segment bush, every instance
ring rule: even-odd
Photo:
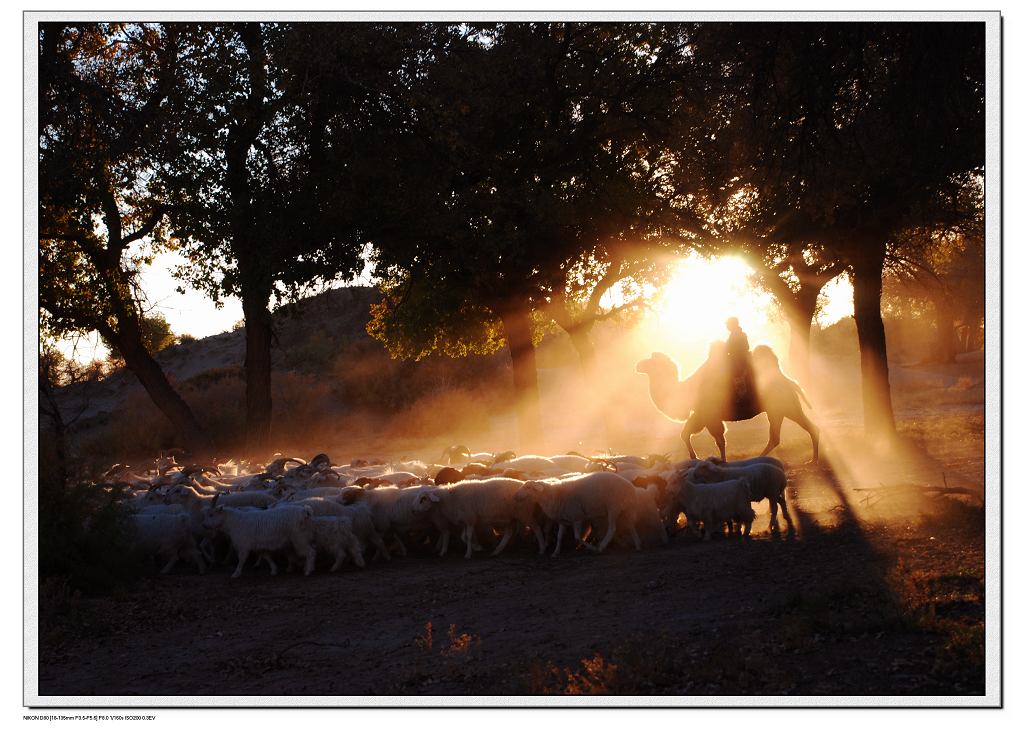
[[[132,581],[142,573],[144,564],[132,546],[129,510],[119,499],[122,495],[119,490],[86,483],[72,484],[63,487],[58,482],[41,478],[39,492],[39,574],[41,582],[51,578],[63,578],[68,588],[89,595],[104,593],[117,585]]]

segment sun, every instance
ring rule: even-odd
[[[732,256],[704,258],[694,253],[676,263],[670,282],[657,293],[652,305],[652,315],[659,337],[672,339],[680,349],[706,351],[711,342],[727,337],[725,321],[735,315],[748,335],[752,347],[760,342],[776,347],[780,342],[781,313],[775,299],[768,293],[755,287],[751,281],[752,270],[742,259]]]

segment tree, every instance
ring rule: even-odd
[[[866,431],[883,436],[894,431],[881,303],[882,275],[888,252],[904,230],[932,224],[947,215],[968,181],[983,174],[984,41],[982,24],[940,23],[808,23],[728,26],[704,50],[707,59],[734,83],[726,85],[731,113],[713,132],[722,135],[711,170],[732,170],[724,186],[713,187],[720,202],[746,187],[752,190],[751,206],[763,249],[782,244],[803,252],[809,243],[822,247],[826,266],[838,262],[851,272],[860,354]]]
[[[382,63],[388,48],[378,27],[361,24],[297,24],[239,23],[204,27],[195,48],[206,60],[176,99],[178,115],[187,122],[179,130],[186,154],[166,158],[164,166],[169,192],[184,214],[175,219],[175,233],[185,242],[191,265],[181,274],[216,300],[233,295],[241,298],[245,322],[246,349],[245,358],[247,443],[253,449],[265,446],[272,432],[271,351],[273,337],[270,302],[296,296],[300,290],[335,279],[355,277],[362,270],[361,248],[349,218],[352,208],[348,167],[358,146],[358,131],[376,102],[375,82],[387,66]]]
[[[424,56],[430,60],[405,98],[405,124],[372,147],[386,175],[383,187],[392,200],[368,206],[387,212],[368,229],[386,296],[375,310],[370,330],[398,356],[489,352],[508,344],[523,448],[541,441],[535,347],[550,316],[567,330],[584,363],[593,360],[588,331],[599,316],[601,294],[621,278],[655,274],[649,253],[671,239],[677,246],[690,220],[682,207],[673,204],[677,191],[669,182],[678,160],[667,153],[665,140],[677,129],[676,109],[686,76],[685,27],[672,24],[561,24],[519,23],[469,28],[437,36]]]
[[[144,296],[139,286],[138,270],[155,252],[168,245],[166,221],[170,208],[152,183],[152,149],[165,143],[162,106],[179,80],[182,60],[178,31],[147,25],[97,24],[73,25],[44,24],[40,33],[39,252],[40,327],[43,333],[59,336],[96,330],[116,350],[159,408],[172,421],[186,446],[201,445],[203,428],[153,358],[144,337]]]

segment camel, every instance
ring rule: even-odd
[[[681,437],[686,445],[691,459],[697,458],[691,442],[691,437],[706,428],[717,444],[722,460],[726,460],[725,435],[725,422],[746,420],[766,411],[769,421],[769,439],[761,455],[766,455],[779,445],[783,419],[788,418],[806,430],[811,438],[813,453],[812,463],[818,461],[819,429],[804,413],[800,400],[808,401],[800,384],[782,373],[775,353],[767,345],[760,345],[751,352],[757,396],[751,406],[738,412],[732,412],[732,398],[728,386],[724,386],[711,359],[687,379],[680,381],[678,364],[664,353],[656,352],[649,358],[636,363],[636,372],[648,375],[651,400],[657,409],[670,419],[685,424]]]

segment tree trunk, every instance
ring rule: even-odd
[[[172,386],[159,364],[150,354],[142,341],[138,327],[128,323],[123,323],[120,331],[115,332],[111,330],[106,333],[107,338],[112,342],[123,359],[127,368],[133,372],[159,410],[172,422],[184,447],[192,452],[211,447],[205,432],[188,405]]]
[[[863,250],[853,266],[853,284],[854,316],[857,327],[861,364],[865,433],[871,438],[890,439],[895,433],[895,423],[892,407],[884,326],[881,314],[882,273],[884,259],[884,245],[869,244],[869,249]]]
[[[542,433],[536,353],[533,343],[529,313],[526,308],[502,313],[501,318],[511,357],[514,393],[518,420],[520,448],[527,452],[533,451],[540,447],[542,442]]]
[[[959,344],[952,307],[943,294],[939,294],[933,299],[936,315],[936,328],[937,326],[934,354],[936,361],[943,363],[953,362],[959,348]]]
[[[41,398],[39,410],[41,414],[46,416],[51,422],[54,436],[54,449],[52,462],[44,463],[44,454],[41,446],[39,453],[40,457],[39,470],[41,484],[47,482],[43,475],[48,472],[54,474],[51,481],[56,483],[60,491],[65,490],[68,480],[67,474],[66,425],[62,414],[53,391],[55,379],[51,366],[40,366],[39,389]]]
[[[269,296],[255,291],[243,291],[243,310],[245,322],[245,341],[246,345],[244,365],[246,385],[246,445],[249,452],[265,450],[269,443],[271,434],[272,405],[271,384],[271,356],[272,320],[268,306]]]

